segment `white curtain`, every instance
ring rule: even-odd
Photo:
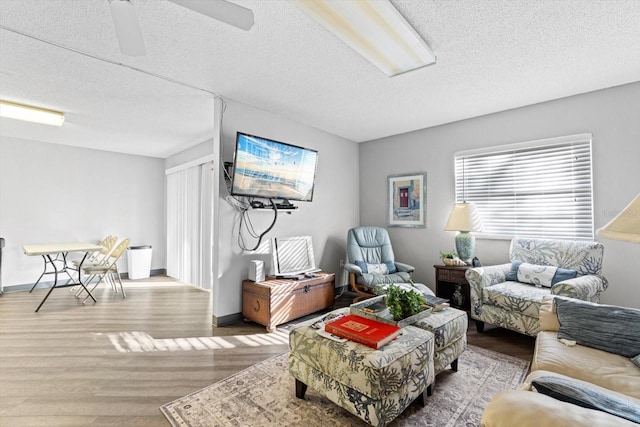
[[[208,162],[197,166],[171,173],[167,175],[167,275],[187,283],[193,284],[205,289],[212,289],[212,229],[213,207],[213,162]]]

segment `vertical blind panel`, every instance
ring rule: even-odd
[[[197,166],[168,175],[167,176],[167,275],[187,283],[199,285],[200,259],[200,191],[200,167]]]
[[[552,144],[547,139],[543,145],[537,146],[528,144],[526,148],[515,148],[507,150],[502,147],[496,147],[495,151],[487,150],[479,154],[459,154],[455,156],[456,202],[474,202],[482,218],[484,235],[509,238],[514,236],[582,240],[592,240],[594,236],[593,219],[591,139],[580,138],[567,142],[565,136],[562,143]]]

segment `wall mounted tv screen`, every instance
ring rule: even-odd
[[[312,201],[318,155],[317,151],[239,132],[236,138],[236,145],[231,190],[231,194],[241,196],[302,201]]]

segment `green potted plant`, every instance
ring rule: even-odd
[[[425,301],[422,294],[418,292],[410,290],[405,290],[392,284],[388,286],[386,293],[386,305],[396,321],[400,320],[418,313],[424,310]]]
[[[443,263],[444,264],[448,266],[464,265],[464,262],[459,259],[457,254],[454,250],[449,252],[440,252],[440,257]]]

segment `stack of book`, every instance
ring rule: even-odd
[[[449,301],[450,300],[430,295],[424,295],[424,297],[425,301],[428,306],[433,308],[434,311],[438,311],[448,307],[450,306]]]
[[[374,349],[378,349],[389,343],[401,334],[401,328],[396,326],[351,314],[325,324],[325,331],[333,335],[366,345]]]

